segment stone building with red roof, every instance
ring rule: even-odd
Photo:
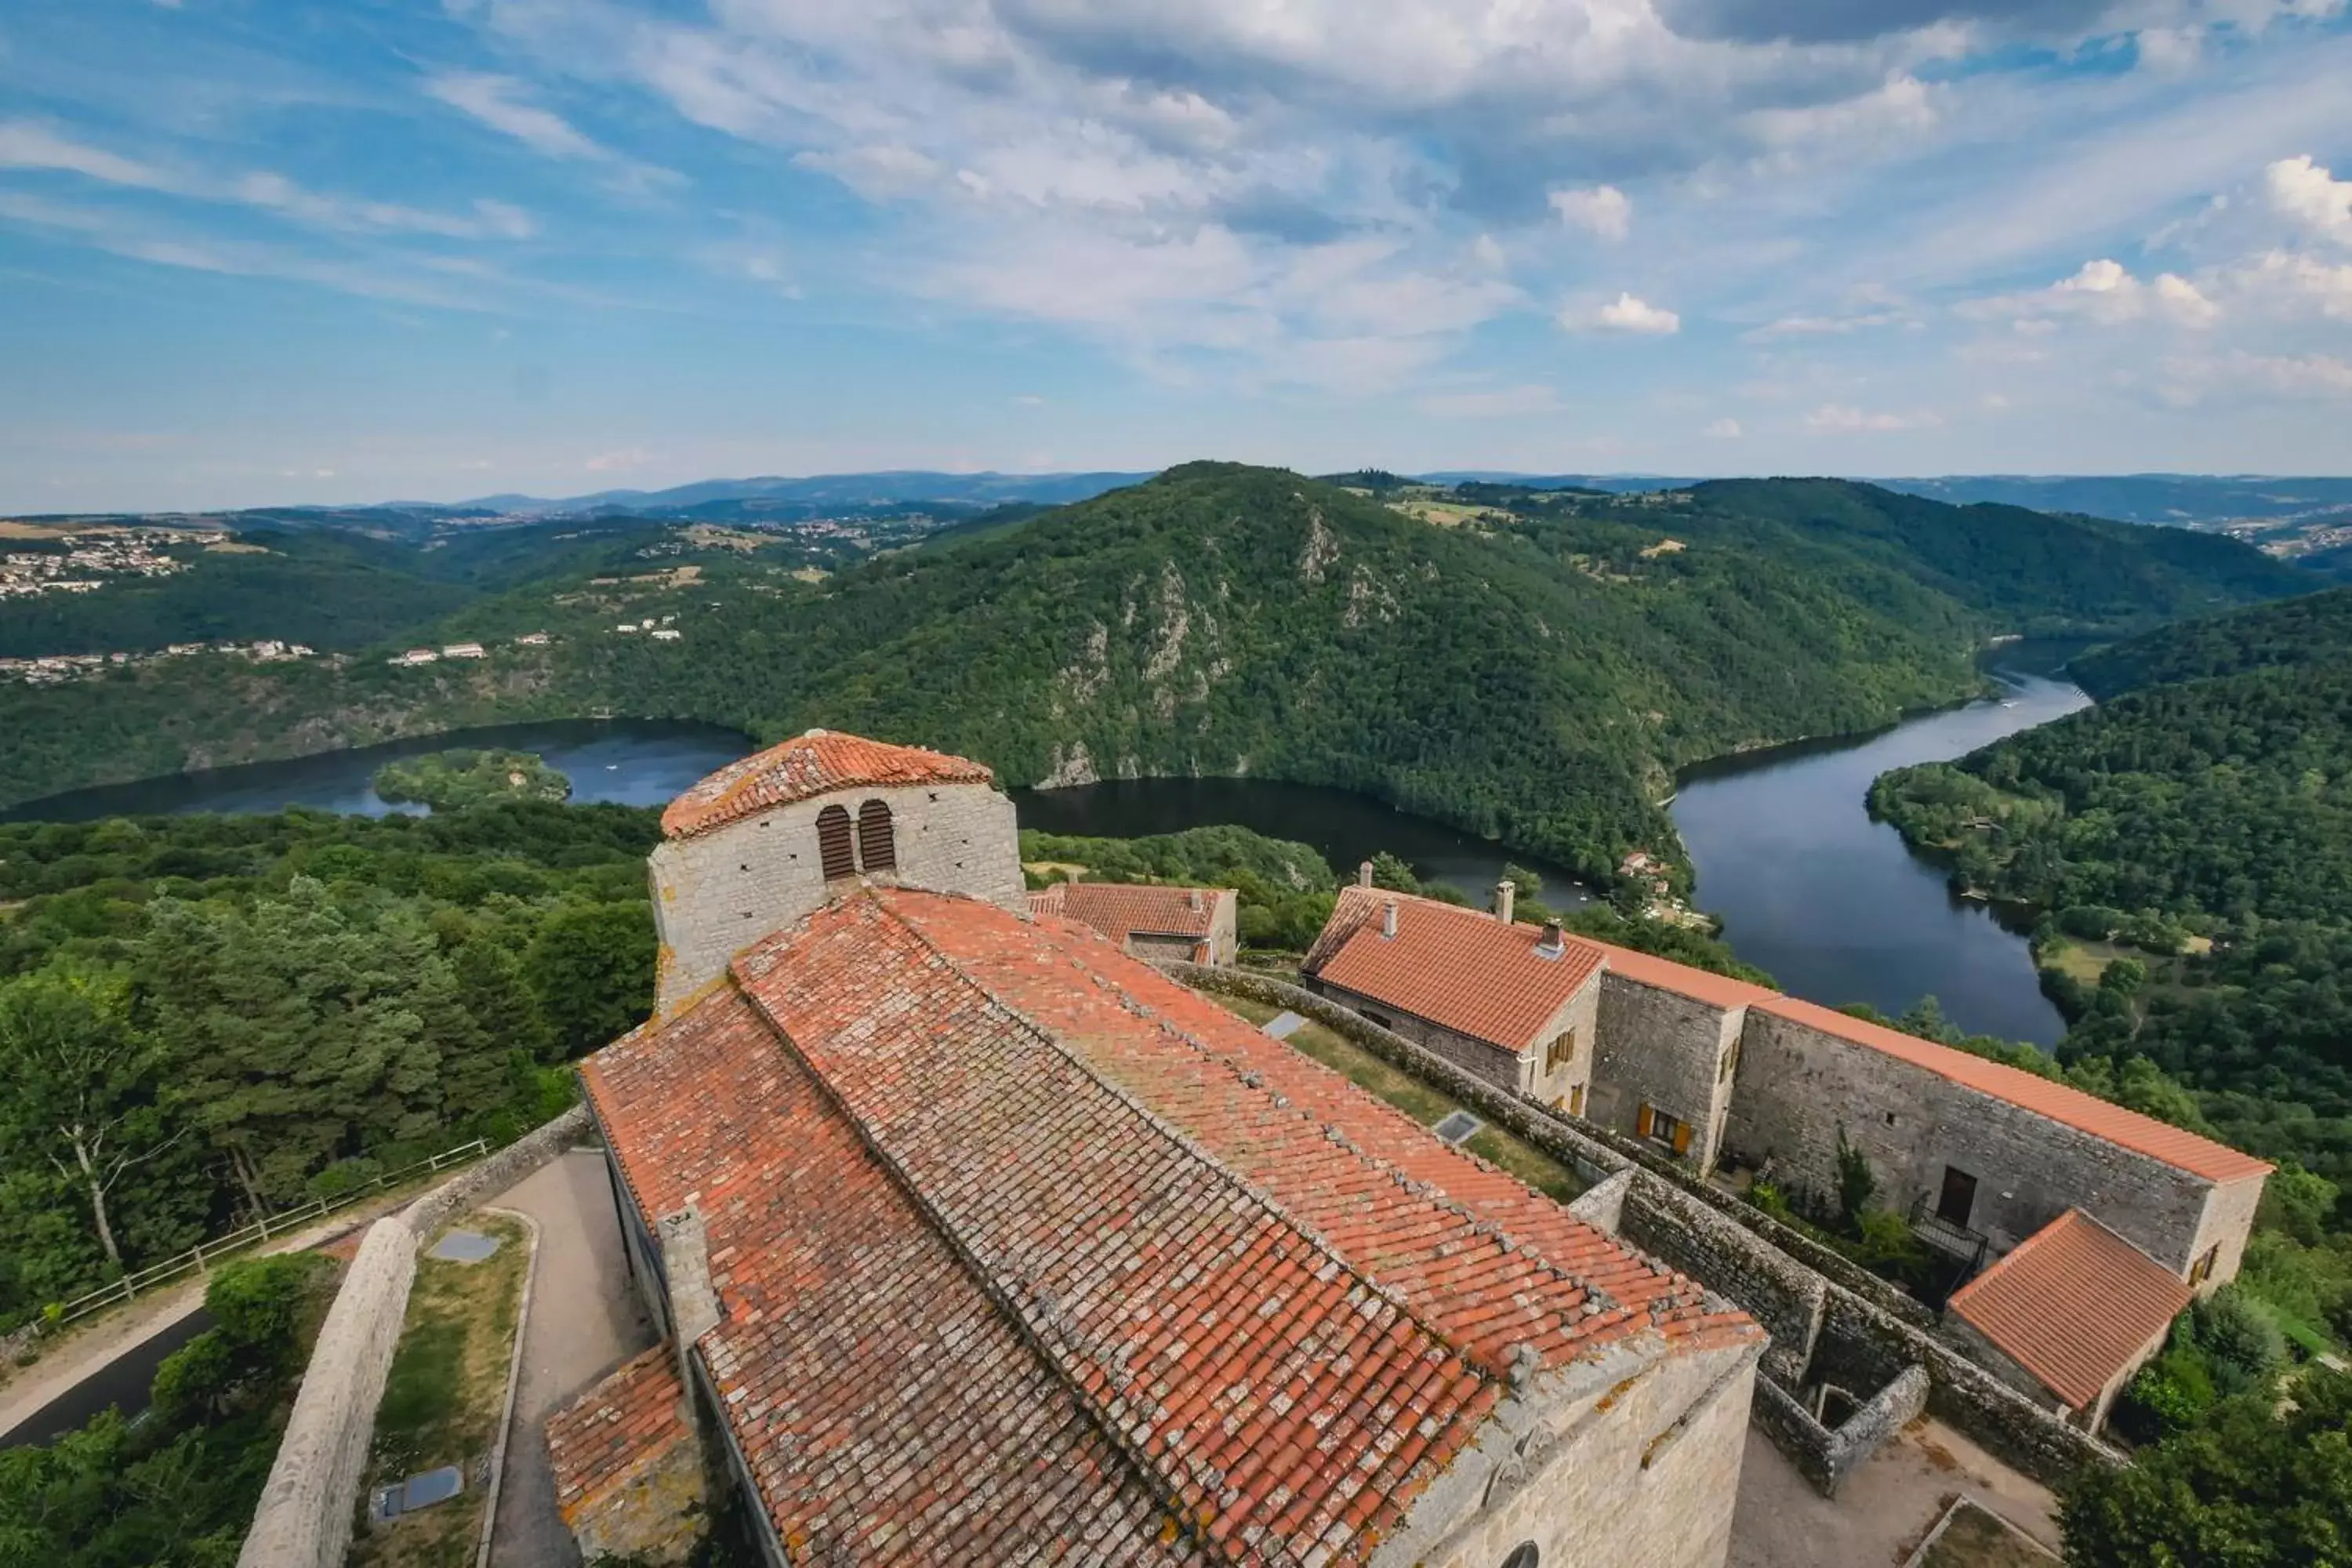
[[[1997,1299],[2042,1291],[2042,1308],[2020,1308],[2002,1322],[2042,1317],[2100,1350],[2082,1352],[2111,1375],[2090,1387],[2040,1381],[2034,1390],[2095,1424],[2133,1360],[2105,1342],[2103,1327],[2075,1321],[2082,1297],[2056,1281],[2070,1263],[2093,1256],[2073,1215],[2140,1259],[2140,1271],[2173,1281],[2183,1301],[2235,1276],[2270,1167],[2261,1160],[2045,1078],[1733,978],[1508,919],[1507,890],[1493,914],[1372,888],[1368,877],[1345,890],[1302,965],[1302,983],[1507,1089],[1633,1139],[1703,1178],[1727,1162],[1766,1172],[1782,1187],[1834,1195],[1841,1143],[1863,1152],[1876,1176],[1878,1200],[1909,1220],[1921,1238],[1969,1269],[2026,1252]],[[2063,1226],[2074,1244],[2028,1251]],[[2020,1358],[2003,1349],[1987,1363],[2007,1376]],[[2132,1349],[2161,1332],[2134,1320]],[[1967,1342],[2000,1344],[1978,1324]]]
[[[1028,895],[1031,912],[1075,920],[1097,931],[1129,954],[1153,962],[1172,960],[1221,966],[1231,966],[1237,959],[1237,889],[1181,886],[1079,882],[1058,882]]]
[[[992,791],[972,763],[833,736],[808,755],[739,764],[681,798],[655,865],[669,962],[657,1016],[582,1064],[581,1078],[607,1148],[632,1268],[669,1337],[679,1394],[740,1489],[773,1563],[1365,1563],[1458,1568],[1585,1562],[1712,1568],[1725,1560],[1762,1331],[1746,1314],[1139,960],[1084,922],[1030,909],[1019,891],[1012,814],[952,794]],[[577,1406],[563,1432],[586,1496],[647,1497],[630,1432],[675,1451],[676,1426],[646,1408],[663,1381],[642,1364]],[[898,853],[809,883],[803,863],[838,864],[822,837],[837,805],[860,830],[870,799],[889,805]],[[793,879],[783,896],[757,891],[754,866]],[[743,938],[710,968],[709,943]],[[940,850],[911,850],[926,823]]]

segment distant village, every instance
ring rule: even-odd
[[[107,578],[116,576],[160,577],[186,570],[186,563],[163,552],[168,544],[189,542],[188,534],[163,529],[134,529],[58,536],[60,550],[13,552],[0,556],[0,599],[33,597],[52,593],[89,593],[103,586]]]
[[[317,658],[316,649],[302,644],[268,638],[256,642],[178,643],[154,652],[54,655],[33,658],[0,658],[0,680],[13,680],[30,685],[52,685],[94,675],[110,668],[123,668],[210,653],[262,663]]]

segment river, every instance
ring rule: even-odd
[[[1893,829],[1870,821],[1863,805],[1871,780],[1888,768],[1952,757],[2085,705],[2084,693],[2051,672],[2066,649],[2031,644],[2004,650],[1988,666],[2006,688],[2003,697],[1913,719],[1873,736],[1802,743],[1717,761],[1686,772],[1672,813],[1697,871],[1697,903],[1724,918],[1733,949],[1795,994],[1832,1005],[1861,1000],[1896,1014],[1931,993],[1965,1028],[2049,1044],[2063,1030],[2056,1010],[2041,995],[2024,941],[1976,905],[1952,897],[1941,871],[1908,854]],[[108,815],[270,811],[288,805],[378,816],[395,809],[374,795],[369,780],[386,760],[458,745],[534,751],[572,779],[574,801],[658,805],[748,748],[740,733],[712,725],[624,720],[513,725],[75,792],[16,807],[0,820],[89,820]],[[1508,859],[1540,874],[1548,901],[1567,906],[1585,900],[1562,868],[1345,791],[1249,778],[1118,780],[1073,789],[1013,791],[1023,826],[1064,833],[1129,837],[1224,822],[1312,845],[1341,874],[1381,848],[1404,857],[1422,875],[1484,900]]]
[[[1801,743],[1712,762],[1686,772],[1671,811],[1696,872],[1696,903],[1725,920],[1725,936],[1740,958],[1766,970],[1790,993],[1832,1005],[1862,1001],[1895,1015],[1934,994],[1949,1018],[1969,1031],[2050,1045],[2064,1031],[2063,1020],[2041,991],[2025,940],[2001,925],[1985,906],[1953,895],[1944,871],[1910,853],[1894,828],[1869,818],[1864,804],[1871,781],[1889,769],[1951,758],[2089,705],[2088,697],[2053,671],[2075,645],[2026,644],[2000,650],[1986,665],[2003,688],[2000,697],[1915,718],[1873,736]]]

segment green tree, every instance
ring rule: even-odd
[[[2067,1562],[2075,1568],[2339,1568],[2352,1561],[2352,1376],[2314,1369],[2301,1379],[2283,1416],[2266,1397],[2225,1399],[2200,1423],[2142,1451],[2134,1464],[2119,1468],[2088,1465],[2063,1493],[2062,1516]]]
[[[161,1054],[152,1039],[132,1025],[127,981],[119,973],[56,964],[0,985],[0,1126],[19,1147],[42,1147],[58,1173],[86,1202],[97,1238],[110,1267],[121,1268],[124,1261],[110,1211],[110,1195],[128,1172],[162,1155],[182,1134],[170,1126],[160,1090]]]
[[[1861,1236],[1863,1222],[1879,1185],[1865,1152],[1847,1141],[1842,1126],[1838,1129],[1837,1153],[1839,1219],[1850,1235]]]
[[[641,1023],[651,1008],[653,960],[656,942],[649,909],[642,903],[582,903],[562,907],[543,922],[522,959],[521,971],[561,1054],[571,1058],[596,1048]]]

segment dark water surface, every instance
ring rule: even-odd
[[[1270,837],[1307,843],[1343,876],[1379,851],[1386,850],[1409,861],[1422,878],[1455,887],[1483,905],[1508,862],[1540,875],[1545,900],[1559,908],[1589,901],[1566,870],[1531,855],[1506,852],[1500,846],[1441,824],[1396,811],[1370,798],[1333,788],[1237,778],[1122,780],[1062,789],[1011,791],[1023,826],[1055,833],[1103,837],[1139,837],[1219,824],[1235,824]]]
[[[572,802],[662,805],[705,775],[752,749],[741,732],[713,725],[660,721],[583,721],[518,724],[447,732],[282,761],[239,765],[70,792],[24,804],[0,815],[0,820],[87,821],[109,816],[268,813],[292,805],[369,816],[423,808],[390,805],[375,795],[370,781],[387,761],[454,748],[506,749],[535,752],[572,781]]]
[[[1911,720],[1878,735],[1794,745],[1706,763],[1686,773],[1672,813],[1698,872],[1697,903],[1725,919],[1731,945],[1795,994],[1832,1005],[1860,1000],[1898,1013],[1930,993],[1967,1029],[2049,1044],[2063,1030],[2056,1010],[2041,995],[2023,938],[2002,929],[1984,908],[1952,897],[1940,869],[1908,854],[1893,828],[1869,821],[1864,803],[1871,780],[1890,768],[1952,757],[2087,705],[2084,693],[2053,671],[2071,647],[2028,644],[2003,650],[1989,666],[2007,688],[2001,698]],[[79,791],[13,808],[1,820],[88,820],[109,815],[266,812],[291,805],[376,816],[395,810],[375,795],[369,781],[384,761],[461,745],[535,751],[572,780],[574,801],[658,805],[751,747],[745,735],[714,725],[615,719],[524,724],[446,733],[372,747]],[[1013,791],[1023,826],[1058,833],[1131,837],[1227,822],[1313,846],[1341,874],[1382,848],[1483,903],[1507,859],[1541,874],[1547,900],[1562,906],[1584,901],[1565,869],[1343,790],[1249,779],[1119,780],[1070,789]]]
[[[1704,764],[1685,774],[1672,812],[1696,871],[1696,903],[1726,920],[1726,937],[1742,959],[1767,970],[1794,994],[1828,1005],[1864,1002],[1897,1015],[1928,994],[1938,997],[1948,1016],[1968,1030],[2049,1045],[2064,1031],[2059,1013],[2040,992],[2025,939],[2003,928],[1984,906],[1952,895],[1942,869],[1910,854],[1893,827],[1870,820],[1864,804],[1872,781],[1888,769],[1951,758],[2087,706],[2090,699],[2053,669],[2072,647],[2030,644],[2001,650],[1987,666],[2005,688],[2000,698],[1920,717],[1862,740],[1807,742]]]

